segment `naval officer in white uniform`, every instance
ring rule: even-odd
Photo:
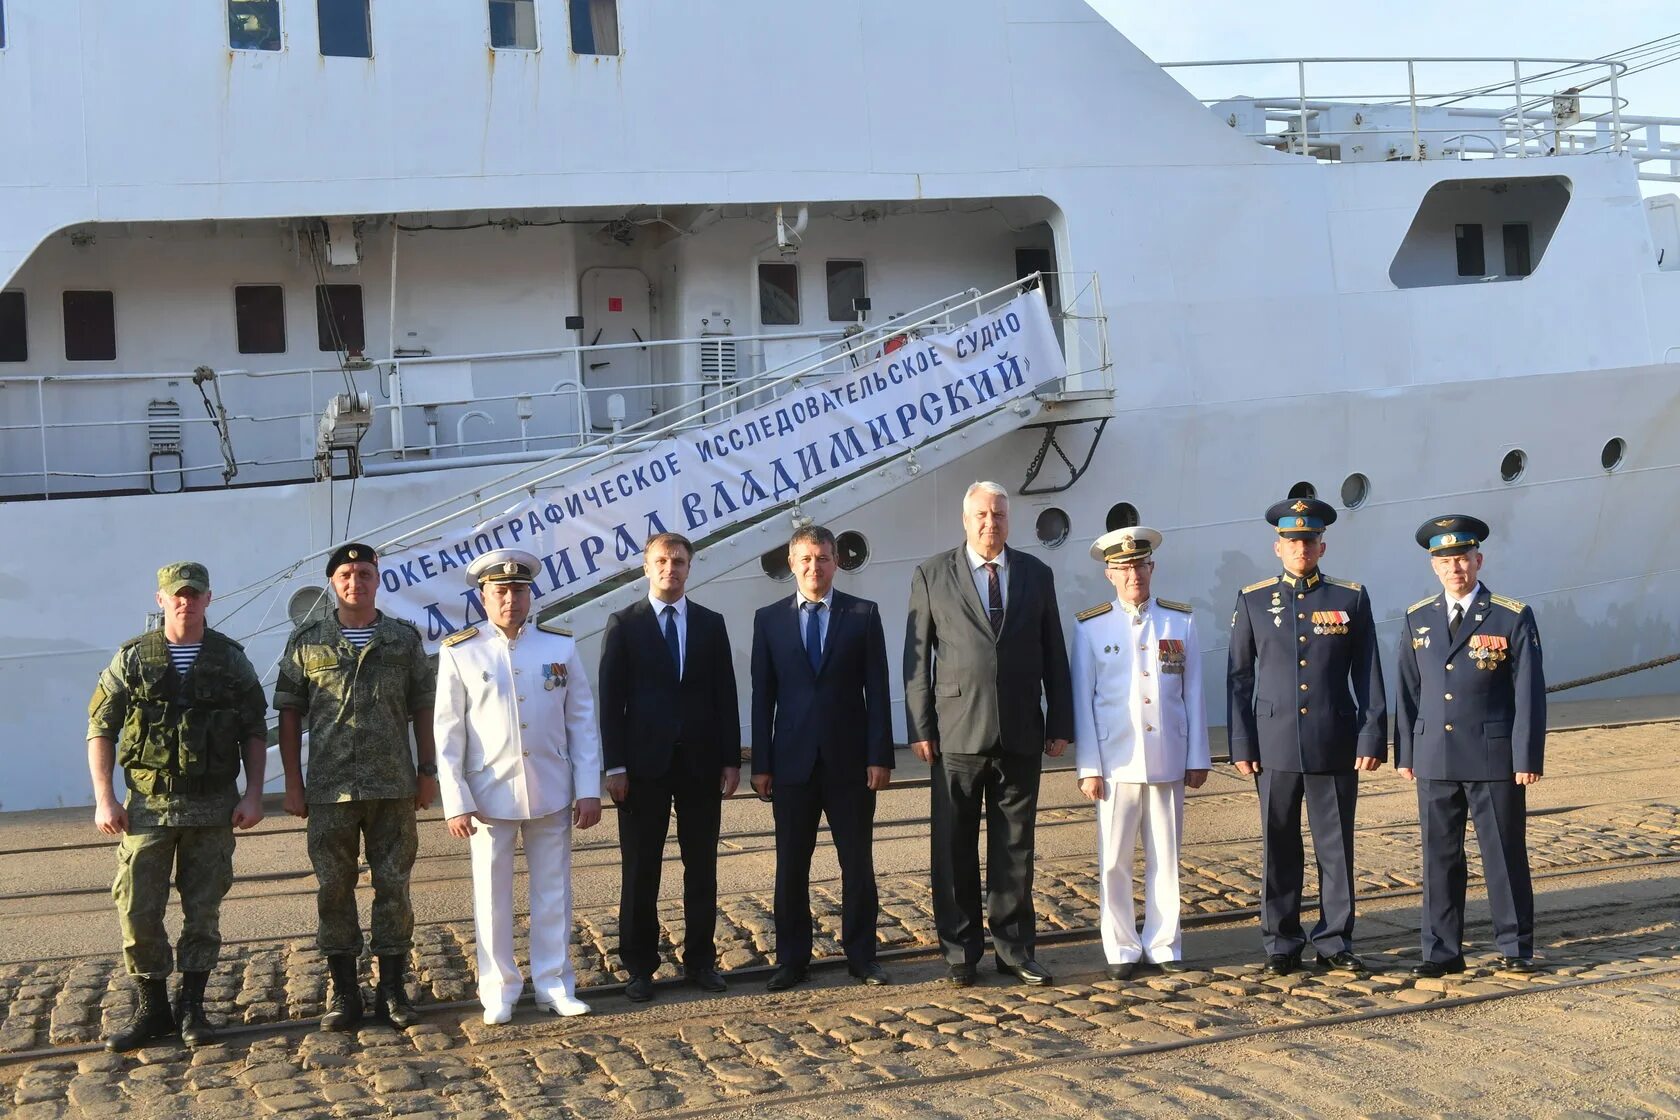
[[[1101,931],[1110,979],[1126,980],[1145,957],[1165,971],[1183,971],[1178,873],[1185,790],[1203,785],[1211,765],[1202,689],[1200,652],[1190,606],[1150,596],[1154,552],[1163,538],[1155,529],[1135,527],[1108,532],[1093,544],[1090,554],[1102,563],[1118,597],[1077,614],[1072,661],[1077,775],[1081,792],[1096,803],[1099,832]],[[1141,939],[1135,921],[1132,872],[1138,833],[1144,837],[1146,872],[1145,918]]]
[[[538,1007],[562,1015],[585,1015],[590,1007],[575,997],[575,975],[568,953],[572,925],[570,876],[571,828],[592,828],[600,819],[601,752],[592,693],[575,641],[566,630],[544,630],[529,623],[533,580],[540,561],[528,552],[504,549],[484,554],[469,566],[468,579],[480,587],[487,622],[452,634],[440,646],[434,721],[441,797],[449,833],[470,841],[479,992],[485,1023],[507,1023],[524,983],[513,954],[513,878],[515,842],[522,834],[529,876],[531,972]]]

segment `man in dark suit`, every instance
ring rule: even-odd
[[[1412,604],[1405,617],[1399,651],[1400,697],[1395,728],[1396,766],[1417,784],[1423,855],[1422,961],[1414,974],[1433,978],[1465,970],[1462,941],[1467,875],[1464,841],[1467,815],[1474,817],[1501,968],[1517,973],[1533,973],[1533,893],[1526,847],[1526,788],[1541,779],[1547,719],[1541,647],[1532,610],[1521,602],[1490,593],[1478,580],[1489,526],[1474,517],[1447,514],[1421,525],[1415,539],[1428,551],[1444,592]]]
[[[1359,771],[1375,771],[1387,757],[1386,699],[1369,596],[1359,584],[1322,576],[1323,530],[1336,519],[1336,509],[1318,499],[1300,498],[1274,503],[1265,517],[1278,533],[1274,546],[1284,574],[1246,587],[1238,595],[1228,650],[1228,723],[1231,757],[1240,774],[1256,776],[1262,811],[1263,885],[1261,921],[1269,974],[1295,972],[1308,939],[1323,963],[1338,970],[1366,971],[1353,951],[1354,904],[1353,837]],[[1309,937],[1299,921],[1305,869],[1300,816],[1306,802],[1319,876],[1319,918]]]
[[[693,548],[679,533],[661,533],[647,543],[644,562],[650,595],[611,616],[605,630],[598,688],[606,792],[618,806],[621,856],[620,959],[630,978],[624,994],[635,1002],[653,997],[652,976],[658,966],[659,927],[657,909],[663,855],[673,804],[684,875],[685,946],[682,963],[687,977],[706,992],[723,992],[727,985],[716,969],[717,854],[722,803],[738,786],[740,757],[739,712],[731,649],[723,616],[685,598]]]
[[[905,648],[906,718],[913,751],[931,766],[932,880],[936,925],[955,986],[972,985],[983,948],[978,833],[983,808],[988,825],[987,918],[998,970],[1033,985],[1049,984],[1052,978],[1035,960],[1035,916],[1032,892],[1034,833],[1042,755],[1061,756],[1074,732],[1071,677],[1051,570],[1036,558],[1007,547],[1008,491],[994,482],[971,484],[962,501],[966,544],[925,561],[912,577]]]
[[[843,896],[841,941],[852,976],[872,986],[890,982],[876,959],[877,892],[872,855],[875,794],[889,783],[893,763],[889,683],[884,632],[876,604],[834,590],[836,542],[828,528],[806,525],[791,536],[787,557],[798,586],[796,593],[755,612],[752,654],[752,786],[759,796],[773,800],[777,855],[774,905],[778,967],[766,986],[776,992],[805,981],[813,943],[808,878],[820,818],[826,814],[841,870]]]

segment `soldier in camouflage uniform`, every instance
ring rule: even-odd
[[[249,829],[263,818],[261,797],[267,745],[266,709],[260,681],[238,643],[205,626],[205,611],[211,599],[208,573],[200,563],[170,563],[158,572],[157,602],[163,613],[163,627],[125,643],[99,678],[89,708],[88,753],[99,832],[122,837],[113,894],[121,921],[126,971],[136,979],[139,997],[133,1020],[107,1038],[107,1049],[123,1053],[179,1031],[188,1046],[198,1046],[214,1037],[203,1008],[205,987],[220,950],[219,907],[232,882],[233,828]],[[164,919],[172,873],[180,898],[184,924],[173,958]],[[111,769],[120,760],[129,794],[122,805],[115,796]],[[183,972],[175,1008],[170,1007],[167,982],[176,962]],[[241,797],[236,782],[243,758],[247,791]]]
[[[432,713],[435,676],[417,629],[411,623],[385,616],[374,607],[379,579],[376,551],[363,544],[345,544],[330,555],[326,571],[338,602],[337,609],[293,632],[282,657],[273,701],[280,714],[280,752],[285,771],[285,809],[308,820],[308,850],[318,881],[318,947],[327,959],[331,987],[321,1025],[326,1030],[351,1031],[364,1014],[357,964],[363,943],[355,897],[360,843],[364,845],[374,888],[370,948],[380,963],[374,1013],[400,1029],[418,1021],[403,979],[412,946],[413,917],[408,884],[417,849],[416,810],[428,808],[437,795]],[[301,767],[301,734],[306,727],[310,737],[307,781]]]

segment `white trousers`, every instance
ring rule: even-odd
[[[473,821],[475,830],[470,840],[479,997],[485,1008],[516,1005],[524,987],[523,976],[514,958],[513,939],[514,906],[513,881],[516,839],[523,835],[530,897],[529,947],[533,987],[540,1000],[558,993],[573,997],[576,977],[568,953],[572,925],[570,877],[571,815],[570,808],[535,819]]]
[[[1183,955],[1180,916],[1179,863],[1184,803],[1183,781],[1151,784],[1105,780],[1105,798],[1096,804],[1099,834],[1101,930],[1106,959],[1111,964],[1133,963],[1146,955],[1150,961],[1175,960]],[[1141,939],[1136,926],[1133,871],[1136,843],[1140,830],[1145,842],[1145,918]]]

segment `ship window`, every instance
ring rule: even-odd
[[[1626,441],[1620,437],[1615,437],[1606,442],[1601,452],[1601,466],[1607,472],[1613,472],[1621,466],[1625,458],[1627,447]],[[0,340],[4,339],[4,327],[0,325]],[[2,355],[0,360],[6,360]]]
[[[616,55],[620,54],[617,0],[568,0],[570,15],[572,52],[581,55]]]
[[[25,295],[22,291],[12,290],[0,292],[0,362],[23,362],[28,360],[26,308]]]
[[[6,45],[6,30],[4,0],[0,0],[0,49],[4,49]]]
[[[232,50],[279,51],[282,46],[280,10],[280,0],[228,0],[229,45]]]
[[[286,349],[283,288],[279,285],[239,285],[234,290],[238,352],[244,354],[284,353]]]
[[[1290,488],[1286,497],[1293,499],[1317,499],[1317,494],[1316,488],[1311,482],[1305,481],[1299,481]]]
[[[839,568],[844,571],[851,572],[861,569],[868,561],[870,554],[868,541],[862,533],[855,531],[841,532],[836,541],[836,557]]]
[[[758,267],[759,285],[760,321],[764,326],[797,325],[801,320],[798,268],[796,264],[783,262],[760,262]]]
[[[329,284],[316,286],[317,329],[319,349],[324,352],[362,352],[365,348],[362,289],[360,284]]]
[[[83,291],[64,291],[63,296],[63,312],[66,359],[70,361],[110,361],[115,359],[114,295],[110,290],[87,290]]]
[[[1527,223],[1505,223],[1503,227],[1503,239],[1505,275],[1515,277],[1528,276],[1532,273],[1530,228]]]
[[[371,31],[369,9],[369,0],[317,0],[317,9],[320,52],[323,56],[371,58]]]
[[[765,575],[778,583],[793,578],[786,546],[778,546],[763,553],[760,558],[760,565]]]
[[[1040,543],[1047,548],[1053,549],[1061,546],[1068,540],[1071,533],[1071,521],[1069,515],[1062,509],[1055,507],[1048,507],[1041,512],[1035,522],[1035,534]]]
[[[489,0],[488,8],[492,49],[535,50],[538,46],[535,0]]]
[[[826,262],[828,317],[830,321],[857,322],[859,315],[853,304],[854,299],[867,298],[863,260],[831,260]]]
[[[1106,516],[1105,521],[1106,530],[1111,532],[1119,529],[1134,527],[1140,524],[1138,509],[1130,503],[1122,502],[1111,507]]]
[[[1363,505],[1369,496],[1370,484],[1368,477],[1362,473],[1357,472],[1347,476],[1341,487],[1341,496],[1344,507],[1348,509],[1356,509]]]
[[[1456,224],[1455,229],[1455,240],[1457,263],[1457,275],[1464,277],[1485,275],[1485,257],[1482,226],[1478,224]]]
[[[1507,483],[1513,483],[1520,479],[1526,470],[1527,460],[1526,453],[1520,449],[1513,449],[1506,454],[1502,460],[1500,467],[1500,474],[1503,481]]]

